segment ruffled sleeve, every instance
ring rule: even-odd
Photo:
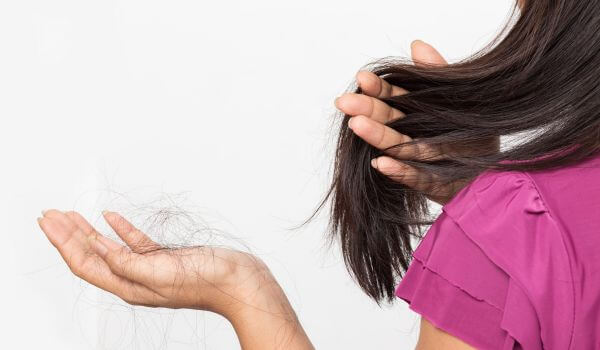
[[[442,208],[442,212],[427,232],[414,253],[412,262],[396,290],[396,295],[407,302],[412,310],[420,314],[436,326],[479,349],[525,350],[570,349],[573,330],[575,305],[571,269],[562,234],[530,177],[524,172],[496,172],[488,171],[481,174]]]

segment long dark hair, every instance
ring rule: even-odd
[[[515,3],[512,15],[518,15],[489,46],[465,60],[446,66],[416,66],[404,59],[383,59],[370,64],[370,70],[391,84],[405,88],[409,94],[381,99],[388,104],[404,112],[406,117],[391,121],[386,125],[414,139],[394,147],[403,147],[418,143],[437,145],[459,145],[464,149],[477,147],[493,138],[510,135],[511,146],[492,152],[447,152],[444,158],[418,161],[396,158],[404,163],[438,177],[440,182],[470,181],[483,171],[538,170],[567,166],[589,158],[600,150],[600,0],[575,1],[567,0],[534,0],[525,2],[519,12]],[[432,223],[426,196],[386,176],[370,166],[371,159],[383,155],[383,151],[374,148],[355,135],[347,126],[350,116],[344,115],[341,119],[331,187],[311,218],[331,199],[330,239],[339,239],[345,263],[350,273],[364,291],[379,304],[384,299],[393,301],[396,284],[408,267],[412,256],[411,237],[422,238],[422,227]]]

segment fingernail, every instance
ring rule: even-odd
[[[354,118],[355,117],[351,117],[348,121],[348,127],[351,129],[353,129],[353,124],[352,126]]]
[[[91,235],[87,237],[94,250],[97,254],[103,257],[108,253],[108,248],[102,243],[93,235]]]
[[[377,158],[375,158],[371,160],[371,166],[376,169],[377,169]]]
[[[107,210],[103,210],[102,213],[104,215],[108,214],[110,212]]]

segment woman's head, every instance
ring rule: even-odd
[[[382,59],[371,64],[369,69],[391,84],[405,88],[410,93],[382,99],[389,105],[402,111],[406,117],[391,121],[386,125],[414,139],[394,147],[398,149],[420,143],[441,146],[446,150],[472,148],[494,137],[502,137],[506,145],[498,152],[446,152],[444,159],[417,161],[397,158],[404,163],[434,175],[444,183],[469,180],[485,170],[537,170],[570,165],[594,155],[600,151],[600,29],[600,1],[539,0],[518,3],[522,7],[519,17],[486,48],[465,60],[446,66],[416,66],[405,60]],[[319,210],[328,199],[332,199],[331,237],[339,238],[347,267],[364,291],[375,300],[392,299],[395,285],[408,266],[412,254],[411,237],[422,237],[421,226],[431,223],[427,202],[424,196],[379,173],[370,166],[370,160],[384,154],[356,136],[346,125],[350,116],[345,115],[341,122],[335,160],[333,183]]]

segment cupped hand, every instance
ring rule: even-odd
[[[259,286],[267,289],[270,284],[278,286],[266,265],[259,259],[247,253],[229,249],[205,246],[174,249],[166,248],[155,242],[120,215],[114,212],[103,212],[104,218],[126,245],[119,243],[99,233],[77,212],[65,212],[54,210],[43,211],[43,217],[38,219],[39,225],[49,240],[57,249],[73,273],[86,281],[119,297],[129,304],[153,307],[186,308],[208,310],[224,315],[235,310],[242,303],[247,303],[250,289]]]
[[[467,155],[474,151],[499,151],[499,137],[486,139],[478,150],[470,149],[457,149],[456,146],[451,147],[417,144],[412,147],[385,149],[401,143],[411,141],[411,137],[403,134],[387,126],[386,123],[396,119],[405,117],[404,112],[391,107],[380,99],[409,93],[405,89],[390,84],[372,72],[366,71],[359,71],[356,77],[358,85],[363,93],[346,93],[336,99],[335,104],[338,109],[351,117],[348,124],[355,134],[371,145],[401,159],[414,160],[432,160],[444,158],[450,149],[454,153]],[[462,180],[447,185],[437,184],[435,175],[425,174],[409,165],[388,156],[381,156],[372,160],[371,165],[385,175],[411,188],[423,193],[430,199],[442,205],[448,202],[466,183]],[[419,40],[415,40],[411,45],[411,53],[413,62],[417,65],[425,66],[434,65],[447,65],[445,59],[430,45]]]

